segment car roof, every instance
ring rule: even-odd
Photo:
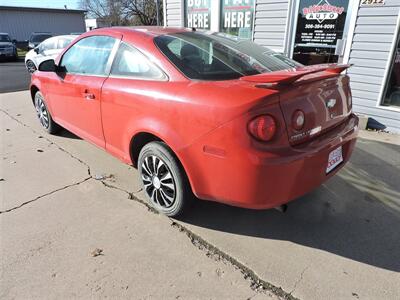
[[[140,26],[130,27],[126,26],[128,27],[107,27],[103,28],[95,29],[89,32],[98,32],[100,31],[104,33],[110,32],[124,34],[141,34],[154,37],[156,36],[183,32],[189,32],[194,30],[190,29],[191,28],[173,27],[149,26]]]
[[[9,33],[6,33],[0,32],[0,35],[9,35]]]
[[[70,38],[72,39],[77,37],[79,35],[56,35],[58,36],[54,36],[48,39],[66,38]]]

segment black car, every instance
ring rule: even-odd
[[[35,48],[36,47],[43,41],[53,36],[51,33],[45,32],[33,32],[30,37],[28,41],[28,48],[31,49]]]

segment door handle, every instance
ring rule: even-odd
[[[91,93],[87,90],[85,90],[83,94],[83,97],[87,100],[91,100],[95,99],[95,95],[92,93]]]

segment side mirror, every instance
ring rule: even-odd
[[[12,41],[13,44],[16,44],[17,42],[16,38],[15,40],[14,38]]]
[[[52,59],[48,59],[50,60],[46,60],[39,64],[38,70],[44,72],[56,72],[58,69],[57,65],[56,65],[54,60]]]
[[[34,53],[35,51],[38,55],[40,51],[39,52],[39,47],[35,47],[34,49]]]

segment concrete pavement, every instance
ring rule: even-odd
[[[188,232],[178,227],[173,220],[152,212],[134,196],[140,190],[135,171],[130,167],[121,163],[101,150],[65,131],[59,136],[50,136],[42,132],[35,119],[35,113],[27,92],[11,94],[0,94],[1,151],[0,180],[0,262],[1,268],[0,299],[29,299],[106,298],[159,299],[279,299],[269,291],[256,290],[251,287],[251,282],[233,265],[217,257],[211,259],[196,247],[197,239],[187,237]]]
[[[60,298],[117,297],[183,299],[243,299],[284,298],[317,299],[400,299],[400,271],[400,141],[398,136],[377,134],[359,139],[356,150],[348,166],[320,188],[290,204],[288,212],[283,214],[274,210],[254,211],[201,201],[194,207],[193,214],[182,220],[174,220],[152,213],[142,202],[143,197],[135,170],[65,130],[59,136],[49,136],[41,130],[27,92],[0,94],[1,140],[1,200],[0,208],[2,273],[0,298]],[[91,256],[97,248],[104,251],[97,256]]]

